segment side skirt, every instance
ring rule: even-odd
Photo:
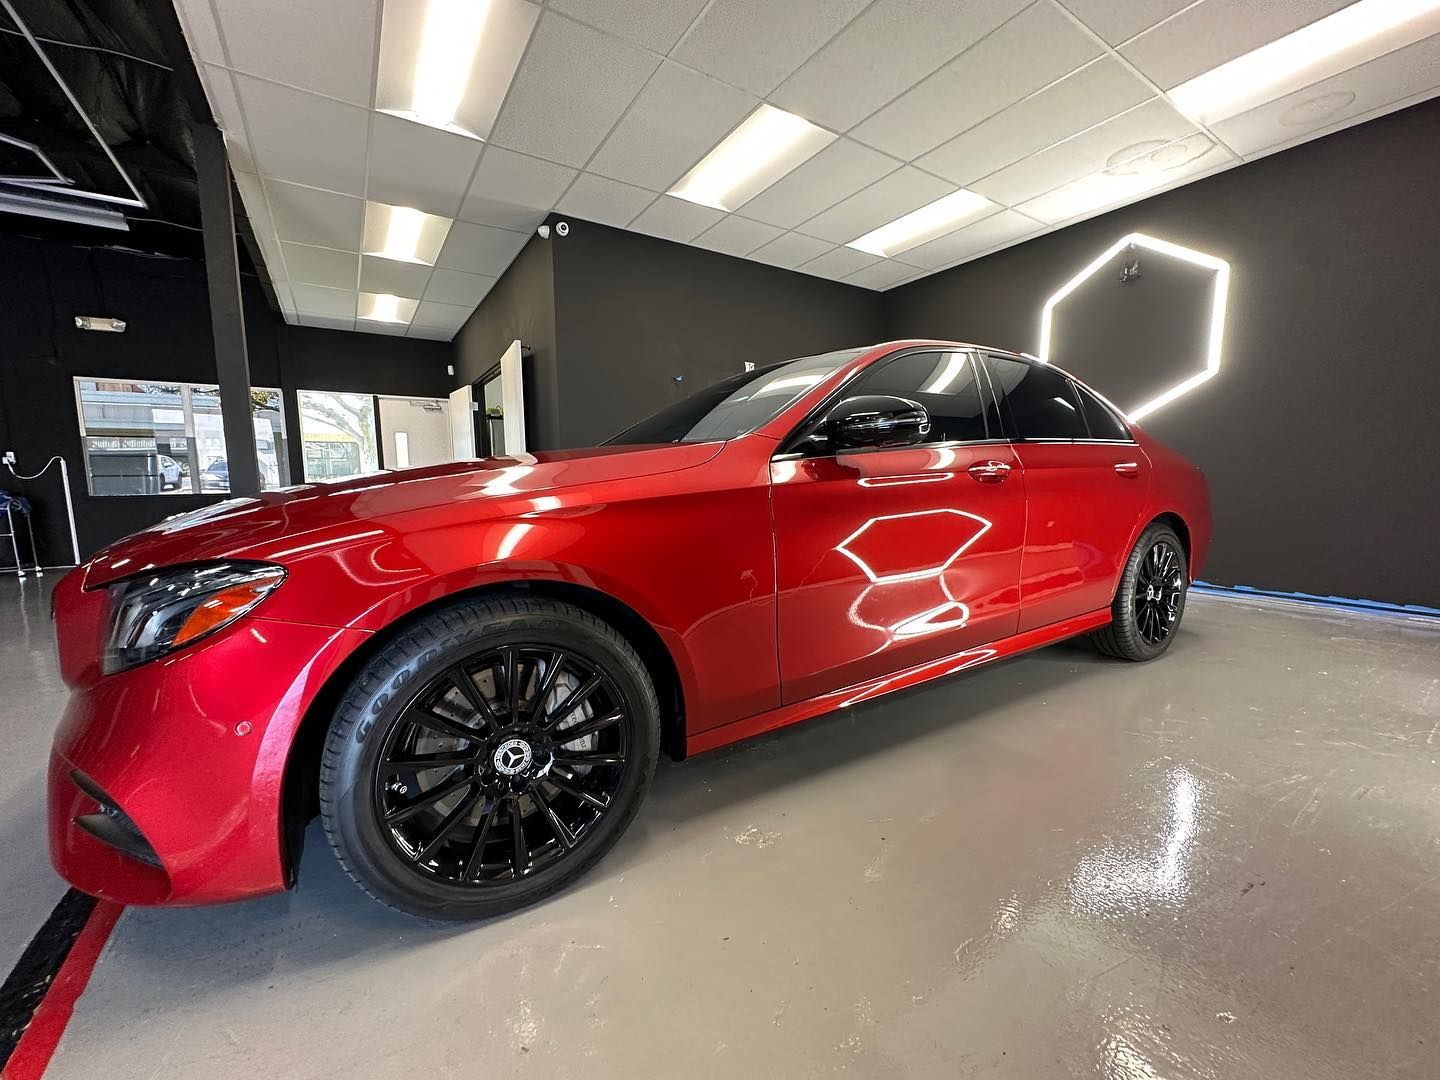
[[[970,649],[884,676],[793,703],[690,736],[686,741],[687,755],[697,754],[882,696],[891,692],[912,687],[994,661],[1018,655],[1104,626],[1112,620],[1109,607],[1024,632],[978,648]]]

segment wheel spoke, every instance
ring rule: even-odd
[[[481,733],[465,726],[447,717],[442,716],[424,708],[416,708],[409,711],[403,718],[417,725],[428,729],[435,733],[476,743],[482,739]]]
[[[499,810],[500,803],[498,799],[492,802],[481,823],[472,842],[461,873],[461,881],[469,880],[478,872],[483,861],[483,850]]]
[[[555,687],[565,653],[556,650],[548,658],[544,675],[532,699],[529,712],[529,722],[533,724],[538,723],[543,713],[544,705]]]
[[[560,790],[601,810],[607,809],[610,801],[602,795],[598,795],[581,787],[578,778],[572,775],[559,774],[552,769],[547,779]]]
[[[400,809],[388,812],[385,817],[386,824],[394,825],[406,820],[447,797],[471,785],[474,781],[473,777],[465,776],[455,781],[437,786],[424,793],[413,802]]]
[[[419,770],[459,766],[473,763],[478,759],[475,753],[446,754],[424,755],[386,760],[380,764],[383,769],[394,771],[411,770]]]
[[[543,729],[549,729],[562,720],[582,704],[599,688],[603,681],[601,674],[594,673],[582,684],[578,687],[554,710],[546,714],[539,726]]]
[[[532,794],[540,805],[557,840],[562,848],[567,851],[575,846],[576,839],[561,819],[543,792],[540,784],[536,784],[531,790]]]
[[[570,727],[562,729],[557,732],[555,740],[556,745],[563,746],[610,727],[620,722],[625,717],[622,712],[617,711],[596,717],[592,717]]]
[[[528,870],[530,862],[529,848],[524,834],[523,819],[520,808],[519,794],[510,796],[510,808],[512,827],[512,840],[513,850],[512,875],[517,879],[523,876]]]
[[[569,765],[622,765],[626,760],[623,754],[613,753],[569,752],[557,751],[554,755],[554,760],[563,762]]]
[[[513,724],[518,718],[519,678],[516,651],[513,647],[506,647],[501,649],[503,677],[506,698],[507,720]]]
[[[447,672],[447,677],[461,692],[467,702],[484,724],[493,728],[498,726],[496,718],[489,704],[479,690],[470,674],[458,665]]]
[[[415,861],[422,863],[426,862],[432,854],[440,848],[458,825],[469,815],[481,797],[481,792],[476,789],[459,802],[442,821],[437,830],[418,852],[415,856]]]

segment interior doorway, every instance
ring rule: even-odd
[[[382,468],[400,469],[445,463],[454,459],[451,446],[448,401],[442,399],[380,396],[378,400],[380,424]]]

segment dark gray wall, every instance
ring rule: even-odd
[[[557,342],[561,359],[560,428],[563,446],[585,446],[600,442],[667,404],[741,370],[746,360],[762,366],[799,356],[878,341],[882,337],[881,294],[701,249],[569,218],[571,230],[567,237],[552,236],[555,268]]]
[[[213,382],[216,378],[204,268],[199,262],[80,247],[56,241],[0,235],[0,450],[15,449],[23,472],[32,472],[53,455],[63,455],[69,465],[82,557],[114,539],[150,525],[169,515],[216,501],[221,495],[93,497],[87,493],[72,378],[86,376],[165,381]],[[445,343],[288,326],[271,314],[256,284],[248,280],[244,298],[252,384],[285,389],[292,475],[299,477],[299,425],[292,394],[295,388],[442,397],[450,389],[450,346]],[[70,559],[63,501],[53,471],[40,481],[24,485],[0,468],[0,486],[29,496],[34,504],[41,552],[51,562]],[[72,323],[76,314],[111,315],[128,321],[123,334],[78,331]]]
[[[1224,257],[1233,267],[1223,366],[1218,376],[1145,422],[1146,429],[1199,464],[1210,477],[1216,537],[1204,575],[1209,581],[1440,607],[1440,278],[1440,101],[1433,101],[1246,165],[886,293],[885,337],[938,336],[1034,352],[1043,301],[1109,244],[1134,230]],[[1078,305],[1063,304],[1054,357],[1112,397],[1139,399],[1159,370],[1172,370],[1197,350],[1195,293],[1161,257],[1141,254],[1142,278],[1123,286],[1109,267]]]
[[[531,353],[526,365],[527,443],[536,450],[562,445],[559,421],[559,376],[557,368],[555,298],[551,242],[535,237],[528,243],[477,308],[453,341],[456,374],[452,382],[454,388],[473,382],[494,367],[511,342],[518,339]]]

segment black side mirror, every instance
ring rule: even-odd
[[[918,402],[891,395],[865,395],[848,398],[831,409],[819,429],[834,450],[909,446],[922,442],[931,430],[927,410]]]

